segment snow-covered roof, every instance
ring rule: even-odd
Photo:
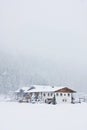
[[[15,91],[17,93],[21,91],[19,90],[23,90],[24,92],[29,90],[31,88],[29,87],[23,87],[21,88],[20,88]]]
[[[57,86],[43,85],[32,85],[29,87],[24,87],[20,88],[16,91],[14,92],[19,93],[22,89],[24,93],[28,93],[37,92],[54,92],[60,90],[64,88],[68,88],[65,86]],[[73,91],[73,90],[72,89],[72,91]]]
[[[53,92],[58,90],[64,88],[64,86],[62,87],[51,86],[45,85],[32,85],[31,88],[33,89],[29,89],[24,92],[30,92],[28,93],[33,92]]]

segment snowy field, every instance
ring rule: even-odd
[[[34,104],[20,103],[4,102],[0,102],[0,130],[87,130],[87,104],[84,103],[80,104],[62,104],[56,105],[38,104]]]

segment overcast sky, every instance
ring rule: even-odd
[[[64,64],[68,67],[68,63],[74,65],[74,69],[76,66],[76,70],[79,66],[79,70],[84,70],[84,74],[82,75],[85,75],[87,71],[86,69],[87,63],[87,57],[86,59],[87,53],[87,1],[85,0],[42,0],[44,1],[38,0],[31,0],[33,1],[27,0],[0,0],[0,51],[9,52],[7,53],[16,54],[22,56],[40,56],[40,58],[47,58],[50,60],[57,61],[55,62],[61,65]],[[73,71],[72,67],[71,67],[72,73]],[[85,78],[85,82],[86,84],[86,80]]]

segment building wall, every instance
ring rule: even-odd
[[[71,103],[71,93],[55,93],[56,101],[58,103]]]
[[[21,95],[19,94],[18,93],[17,97],[19,100],[21,96],[21,99],[24,98],[22,99],[30,99],[27,101],[31,102],[36,99],[36,101],[40,101],[44,103],[46,103],[44,102],[48,99],[53,99],[54,95],[55,95],[57,105],[59,103],[71,103],[71,100],[73,96],[73,93],[69,93],[59,92],[31,92],[33,93],[28,93],[28,96],[26,95],[25,94],[25,98]],[[27,98],[26,97],[26,96],[29,97]]]
[[[42,94],[42,100],[45,102],[46,99],[52,99],[54,97],[54,93],[52,92],[45,92],[43,93]]]
[[[55,94],[56,102],[57,103],[71,103],[71,99],[72,95],[71,93],[63,93],[55,92],[57,93],[51,92],[42,92],[44,93],[39,93],[39,97],[41,97],[41,99],[44,103],[46,99],[50,99],[54,97]]]

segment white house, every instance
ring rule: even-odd
[[[24,100],[28,102],[39,102],[48,103],[52,103],[54,98],[55,98],[56,103],[73,103],[74,101],[74,93],[75,93],[77,92],[65,86],[57,87],[58,86],[53,86],[37,85],[33,85],[29,87],[24,87],[20,89],[19,89],[15,92],[18,100],[21,99],[22,101]]]

